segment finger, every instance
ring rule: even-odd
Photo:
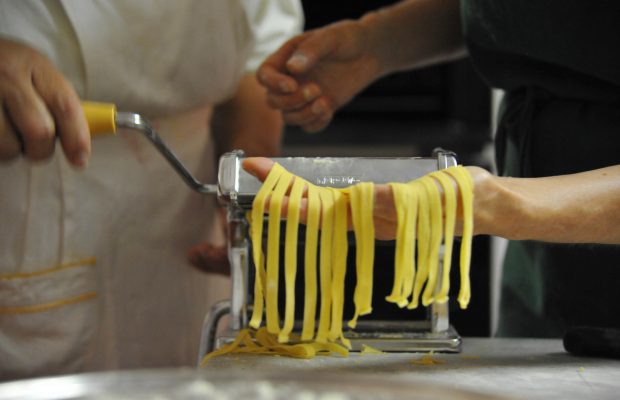
[[[0,161],[8,161],[17,158],[21,154],[22,146],[9,120],[0,107]]]
[[[300,109],[310,104],[321,95],[321,89],[315,84],[310,84],[303,86],[300,90],[288,95],[284,95],[273,93],[269,93],[267,97],[267,101],[271,108],[287,111],[291,111]]]
[[[42,160],[50,157],[54,153],[55,139],[55,126],[54,121],[47,108],[44,102],[31,86],[17,86],[4,90],[4,105],[9,118],[14,128],[21,137],[23,142],[23,150],[26,156],[32,160]]]
[[[332,118],[333,114],[328,104],[328,102],[324,97],[320,97],[309,105],[299,110],[289,111],[283,112],[283,119],[288,124],[295,125],[299,125],[303,127],[312,125],[319,124],[323,127],[327,125]]]
[[[282,94],[293,93],[298,89],[298,85],[295,79],[288,75],[286,68],[286,62],[291,56],[297,47],[298,43],[304,40],[304,34],[291,39],[284,44],[274,53],[267,58],[258,69],[257,74],[258,81],[270,91]]]
[[[244,159],[242,163],[243,168],[249,173],[257,177],[260,181],[264,181],[274,165],[274,161],[270,159],[262,157],[249,157]],[[302,192],[302,197],[307,196],[307,185],[305,185]],[[293,184],[291,181],[287,190],[286,195],[289,194]]]
[[[286,94],[290,94],[298,90],[298,83],[294,78],[281,72],[273,66],[269,65],[262,65],[257,72],[257,78],[260,84],[266,88],[269,93]]]
[[[328,126],[331,120],[332,119],[317,119],[311,123],[304,125],[301,126],[304,131],[308,133],[316,133],[321,131],[326,127]]]
[[[261,181],[264,181],[269,173],[274,164],[273,160],[263,157],[249,157],[244,159],[242,163],[242,167],[249,173],[256,177]]]
[[[56,123],[56,130],[67,159],[74,165],[80,167],[86,166],[91,153],[91,141],[87,123],[81,105],[80,100],[70,83],[59,73],[55,69],[51,68],[38,68],[33,73],[33,82],[35,87],[40,94],[51,113]]]
[[[378,217],[383,219],[392,220],[396,220],[396,210],[394,206],[394,197],[391,185],[383,184],[375,184],[374,199],[374,214]]]
[[[305,225],[307,218],[307,197],[301,198],[299,209],[300,214],[299,215],[299,222]],[[281,218],[286,219],[288,215],[289,201],[289,197],[283,197],[281,205]],[[265,203],[265,213],[269,215],[269,208],[271,196],[267,196]]]
[[[332,29],[327,28],[309,32],[296,44],[296,48],[289,58],[286,62],[286,67],[289,72],[293,74],[302,74],[310,70],[323,58],[327,56],[337,48],[337,36]]]

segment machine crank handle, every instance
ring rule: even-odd
[[[118,128],[125,128],[137,131],[143,134],[156,148],[164,157],[185,182],[193,189],[204,194],[218,194],[218,189],[216,184],[205,184],[199,181],[192,175],[178,158],[171,150],[152,127],[149,121],[137,114],[128,112],[117,112],[114,104],[106,103],[86,102],[82,102],[82,106],[92,137],[103,135],[115,134]]]

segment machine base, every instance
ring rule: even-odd
[[[372,332],[368,331],[349,331],[345,333],[345,337],[351,340],[352,347],[351,351],[361,351],[363,345],[369,346],[375,349],[387,352],[432,352],[457,353],[461,352],[461,347],[462,341],[454,327],[450,325],[449,330],[441,332],[419,331],[400,331],[380,332],[376,331]],[[217,337],[215,341],[215,349],[234,341],[237,331],[227,331],[222,335]]]

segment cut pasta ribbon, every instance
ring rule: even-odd
[[[344,289],[347,254],[347,226],[352,225],[356,243],[356,284],[353,297],[355,312],[348,324],[353,329],[359,317],[372,312],[374,246],[375,236],[373,220],[374,184],[365,182],[343,189],[319,187],[293,175],[276,162],[255,198],[252,209],[248,215],[253,250],[252,255],[256,271],[253,314],[249,324],[254,330],[243,329],[234,342],[204,356],[203,364],[213,357],[229,353],[274,354],[300,358],[310,358],[316,355],[337,353],[346,356],[351,345],[343,333]],[[423,306],[447,302],[450,285],[449,277],[457,209],[457,189],[461,199],[463,224],[460,259],[461,284],[458,299],[461,308],[466,308],[470,298],[469,268],[473,228],[473,183],[467,170],[460,166],[437,171],[408,183],[391,183],[397,220],[394,280],[391,294],[385,299],[401,307],[416,308],[421,300]],[[301,336],[293,333],[295,302],[295,282],[297,274],[297,248],[300,207],[304,190],[307,194],[307,212],[304,259],[305,298]],[[285,304],[283,324],[281,329],[278,303],[281,205],[288,191],[288,218],[286,223],[284,260]],[[266,258],[263,252],[263,228],[266,200],[270,197]],[[263,313],[266,318],[266,328],[261,328]],[[440,255],[443,243],[443,261],[440,269]],[[320,297],[317,326],[317,302]],[[297,344],[287,344],[292,338]],[[347,220],[350,207],[351,222]]]

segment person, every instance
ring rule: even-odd
[[[198,194],[187,187],[150,143],[132,131],[91,140],[79,100],[114,102],[119,110],[139,113],[148,119],[191,172],[204,182],[215,183],[216,155],[238,147],[254,155],[276,155],[280,147],[282,116],[265,105],[264,92],[253,75],[263,58],[300,30],[303,16],[297,0],[255,1],[196,1],[154,2],[139,1],[0,1],[0,159],[0,185],[0,380],[55,374],[112,369],[194,366],[197,360],[202,320],[213,302],[229,295],[229,279],[206,274],[188,265],[187,250],[202,240],[218,246],[225,241],[215,198]]]
[[[511,238],[504,263],[498,336],[559,337],[572,326],[620,327],[620,305],[616,293],[620,283],[620,139],[620,27],[616,22],[620,16],[620,5],[612,2],[587,3],[571,0],[558,7],[549,2],[474,0],[407,0],[367,14],[356,20],[341,21],[291,39],[265,61],[258,71],[258,79],[267,88],[269,105],[282,111],[285,121],[311,132],[324,128],[332,119],[334,112],[375,79],[396,71],[421,67],[467,55],[489,85],[506,91],[496,137],[498,178],[479,168],[468,167],[475,181],[475,232]],[[377,186],[375,216],[392,211],[391,194],[386,186]],[[267,160],[247,160],[246,169],[263,178],[271,166]]]

